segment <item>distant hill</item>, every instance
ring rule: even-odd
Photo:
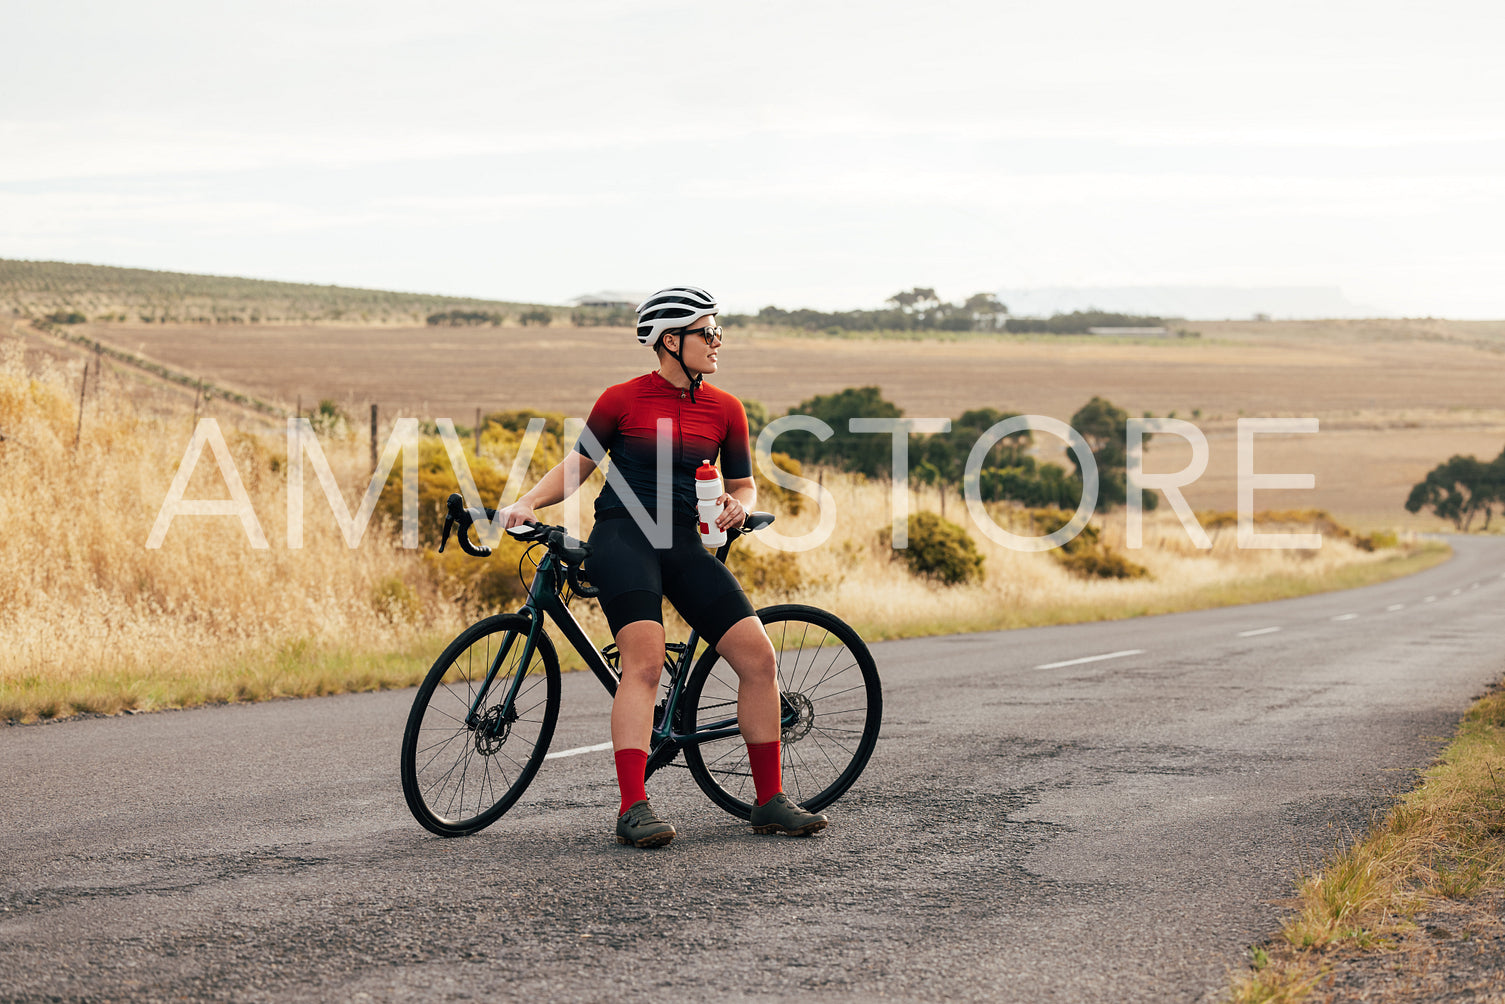
[[[0,311],[38,319],[53,317],[60,322],[119,321],[155,323],[292,324],[319,322],[389,325],[422,325],[430,315],[451,311],[468,311],[514,320],[527,311],[552,310],[545,305],[207,275],[58,262],[0,259]]]

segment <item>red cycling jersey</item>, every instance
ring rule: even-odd
[[[724,480],[752,477],[752,467],[747,421],[742,404],[734,395],[703,382],[694,394],[676,387],[656,371],[607,389],[594,404],[576,451],[600,462],[604,451],[637,500],[651,514],[655,513],[659,481],[657,423],[663,418],[671,422],[671,482],[674,513],[681,519],[696,520],[694,472],[704,460],[718,461]],[[626,507],[610,480],[596,501],[596,513]],[[592,438],[599,447],[589,445]]]

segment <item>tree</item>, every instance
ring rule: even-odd
[[[1407,511],[1417,513],[1423,508],[1429,508],[1439,517],[1449,520],[1462,532],[1468,532],[1475,517],[1482,513],[1484,517],[1483,529],[1488,530],[1496,504],[1505,508],[1505,450],[1493,462],[1485,463],[1472,456],[1455,455],[1429,472],[1422,481],[1414,485],[1405,504]]]
[[[951,432],[921,437],[912,454],[915,460],[912,465],[917,471],[921,465],[928,465],[937,472],[936,479],[944,483],[961,484],[966,462],[973,446],[988,429],[998,422],[1019,414],[988,407],[966,411],[952,422]],[[1026,430],[1005,437],[991,448],[982,463],[983,469],[1018,466],[1032,442],[1032,433]]]
[[[906,292],[899,292],[888,298],[885,302],[892,304],[900,310],[909,313],[913,310],[917,297],[914,293]]]
[[[1127,446],[1127,413],[1100,396],[1095,396],[1074,415],[1069,423],[1085,438],[1098,468],[1099,480],[1098,506],[1105,509],[1126,502]],[[1159,497],[1147,492],[1143,498],[1145,509],[1154,509]],[[1069,455],[1079,477],[1083,474],[1080,461],[1073,450]],[[1142,440],[1147,444],[1151,436],[1145,435]]]
[[[995,330],[999,325],[999,318],[1007,314],[1007,307],[991,293],[982,292],[971,295],[964,303],[964,308],[971,316],[979,330]]]
[[[880,387],[868,386],[860,388],[848,388],[831,395],[820,395],[805,401],[788,412],[792,415],[807,415],[825,421],[833,430],[833,435],[823,442],[806,433],[792,432],[779,437],[779,448],[803,463],[826,464],[871,476],[887,475],[892,471],[892,441],[890,436],[849,432],[848,420],[857,417],[900,418],[903,411],[882,397]]]
[[[743,405],[748,424],[749,437],[752,442],[756,442],[758,436],[769,421],[768,409],[761,402],[751,399],[744,399]]]
[[[926,318],[938,313],[944,305],[933,288],[921,287],[914,287],[911,291],[898,293],[888,298],[885,302],[894,305],[905,314],[910,315],[923,327]]]

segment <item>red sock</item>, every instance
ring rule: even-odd
[[[619,816],[634,804],[647,798],[645,787],[645,776],[648,751],[637,749],[624,749],[615,752],[616,771],[621,797]]]
[[[754,780],[757,804],[762,805],[775,795],[782,791],[781,772],[781,743],[777,740],[760,743],[748,743],[747,747],[750,769]]]

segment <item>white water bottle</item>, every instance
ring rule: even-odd
[[[718,471],[707,459],[696,471],[696,484],[698,527],[702,544],[709,548],[718,548],[727,542],[727,532],[715,525],[724,509],[720,499],[723,494],[723,484]]]

